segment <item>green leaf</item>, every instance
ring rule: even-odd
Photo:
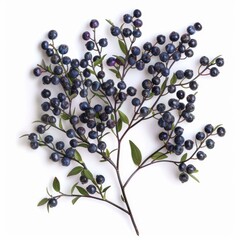
[[[78,162],[83,163],[82,157],[81,156],[79,152],[75,149],[75,152],[74,157]]]
[[[107,191],[111,186],[107,186],[109,187],[105,187],[102,191],[103,193]]]
[[[193,179],[199,183],[201,182],[199,181],[198,178],[191,174],[188,175],[193,178]]]
[[[71,193],[72,195],[74,191],[76,186],[78,185],[78,182],[74,184],[71,189]]]
[[[186,161],[187,157],[187,153],[186,153],[182,155],[180,162],[182,162]]]
[[[78,96],[79,95],[75,93],[69,96],[70,100],[72,100]]]
[[[161,86],[160,95],[165,91],[168,79],[167,77],[162,84]]]
[[[119,116],[122,121],[123,122],[127,124],[129,124],[129,119],[128,118],[122,111],[118,110]]]
[[[87,169],[84,169],[83,172],[84,176],[85,176],[90,180],[93,182],[95,181],[93,176],[91,172]]]
[[[69,120],[70,118],[70,117],[67,113],[63,112],[61,115],[61,118],[64,120]]]
[[[173,75],[170,81],[170,84],[173,85],[177,82],[177,78],[176,74],[173,74]]]
[[[121,50],[126,56],[127,54],[127,47],[124,42],[119,39],[118,42]]]
[[[137,146],[130,140],[129,141],[129,142],[131,150],[131,154],[133,162],[138,166],[140,165],[142,160],[142,156],[141,152]]]
[[[105,19],[111,26],[115,26],[114,25],[111,20]]]
[[[28,134],[24,134],[19,137],[19,138],[28,137],[30,135]]]
[[[82,143],[78,145],[79,147],[88,148],[88,144],[86,143]]]
[[[72,199],[72,204],[74,205],[80,197],[74,197],[76,198]]]
[[[158,153],[155,153],[150,157],[154,160],[162,160],[167,158],[169,157],[165,154],[161,152],[156,152]]]
[[[62,119],[60,117],[59,122],[59,128],[63,130],[64,130],[62,123]]]
[[[47,203],[49,199],[48,198],[44,198],[40,201],[39,202],[37,205],[37,206],[41,206],[46,204]]]
[[[60,183],[58,179],[57,178],[56,176],[53,181],[53,187],[56,192],[60,192]]]
[[[80,194],[82,194],[84,196],[88,196],[89,195],[87,191],[83,188],[79,186],[76,186],[76,187]]]
[[[121,76],[119,71],[115,69],[108,69],[115,74],[116,78],[118,78],[118,80]]]
[[[42,63],[41,63],[44,69],[48,68],[47,67],[46,63],[45,63],[44,59],[42,59]]]
[[[122,129],[122,122],[121,118],[119,118],[117,124],[117,132],[120,132]]]
[[[68,173],[67,177],[76,175],[80,173],[83,169],[83,167],[79,166],[78,166],[74,168]]]
[[[101,65],[102,63],[102,62],[107,54],[103,55],[100,59],[99,57],[95,62],[94,60],[94,67],[98,66],[96,65]]]
[[[96,75],[96,74],[93,70],[88,68],[88,70],[89,70],[91,74]]]
[[[106,149],[106,157],[110,158],[108,157],[110,157],[110,153],[108,149]]]
[[[46,70],[51,73],[53,73],[53,71],[51,67],[51,65],[47,66]]]

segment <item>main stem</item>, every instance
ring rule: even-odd
[[[121,141],[118,137],[118,145],[117,162],[118,164],[116,170],[118,180],[121,190],[123,199],[125,203],[131,220],[135,230],[136,233],[139,237],[139,231],[137,226],[133,215],[127,198],[123,184],[123,182],[122,182],[119,170],[120,150],[121,152]]]

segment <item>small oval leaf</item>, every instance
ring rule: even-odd
[[[157,160],[162,160],[167,158],[169,157],[165,154],[161,152],[156,152],[158,153],[154,153],[151,157],[154,161]]]
[[[92,174],[88,169],[84,169],[83,172],[84,176],[86,177],[93,182],[94,182],[94,178]]]
[[[100,58],[99,58],[95,61],[94,62],[94,67],[98,65],[101,65],[106,55],[105,53],[105,55]]]
[[[83,167],[79,166],[78,166],[74,168],[68,173],[67,177],[79,174],[83,169]]]
[[[82,194],[84,196],[88,196],[89,195],[87,191],[83,188],[79,186],[76,186],[76,187],[80,194]]]
[[[124,42],[119,39],[118,42],[121,50],[126,56],[127,54],[127,47]]]
[[[122,121],[123,122],[127,124],[129,124],[129,119],[128,118],[122,111],[118,110],[119,116]]]
[[[184,154],[183,154],[180,161],[182,162],[186,161],[187,157],[187,153],[186,153]]]
[[[54,189],[56,192],[60,192],[60,183],[58,179],[57,178],[56,176],[53,181],[53,185],[52,183]]]
[[[76,149],[75,152],[74,157],[78,162],[83,163],[83,162],[82,158],[80,154]]]
[[[201,182],[199,181],[198,178],[191,174],[188,175],[193,178],[193,179],[199,183]]]
[[[72,204],[74,205],[80,197],[74,197],[76,198],[72,199]]]
[[[122,122],[121,118],[119,118],[117,124],[117,132],[120,132],[122,129]]]
[[[78,182],[74,184],[71,189],[71,193],[72,195],[74,191],[76,186],[78,185]]]
[[[133,162],[138,166],[140,165],[142,160],[142,156],[141,152],[137,146],[130,140],[129,141],[129,142],[131,150],[131,154]]]
[[[176,74],[173,74],[173,75],[170,81],[170,84],[173,85],[177,82],[177,78]]]
[[[40,201],[39,202],[37,205],[37,206],[41,206],[47,203],[49,199],[48,198],[44,198]]]

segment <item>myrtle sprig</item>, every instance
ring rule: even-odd
[[[48,197],[41,200],[37,206],[46,205],[48,209],[57,206],[59,200],[64,197],[71,197],[74,205],[80,198],[88,198],[105,202],[129,215],[137,236],[139,232],[128,198],[126,188],[134,176],[144,168],[160,163],[170,163],[175,165],[179,171],[179,180],[183,183],[188,181],[189,176],[198,181],[195,175],[198,171],[191,162],[204,160],[207,156],[204,149],[212,149],[216,145],[212,138],[216,135],[221,137],[225,135],[225,129],[219,125],[214,128],[211,124],[207,124],[202,131],[195,133],[193,139],[184,139],[184,126],[194,121],[195,101],[200,77],[210,76],[215,78],[219,73],[218,68],[224,65],[224,60],[220,55],[212,60],[205,56],[201,57],[197,69],[177,69],[177,63],[193,56],[197,41],[192,36],[203,28],[199,22],[189,26],[183,34],[173,31],[167,36],[162,34],[157,35],[155,41],[145,43],[141,47],[137,42],[142,34],[141,10],[135,9],[132,14],[126,14],[122,18],[123,22],[118,26],[111,21],[107,20],[110,25],[111,40],[116,41],[119,49],[108,55],[104,54],[104,50],[108,45],[110,38],[100,37],[97,31],[99,23],[96,19],[91,20],[89,25],[92,30],[83,32],[82,37],[85,42],[86,51],[81,59],[71,59],[68,55],[68,46],[64,44],[56,45],[57,31],[53,30],[49,31],[48,36],[49,40],[43,41],[41,45],[49,60],[43,60],[33,71],[34,75],[38,77],[42,74],[42,82],[45,88],[41,92],[42,99],[41,108],[44,113],[39,120],[35,121],[37,125],[35,132],[23,136],[29,139],[31,148],[46,147],[51,151],[49,158],[54,162],[59,162],[65,167],[71,166],[72,161],[78,164],[69,171],[67,177],[78,176],[79,180],[70,189],[69,193],[63,193],[60,189],[60,182],[55,176],[52,186],[57,194],[53,195],[47,190]],[[123,150],[122,145],[129,131],[145,121],[151,121],[155,126],[159,140],[156,149],[147,155],[137,146],[134,139],[129,140],[129,147],[131,151],[129,158],[137,166],[125,180],[122,176],[123,167],[122,156]],[[88,159],[83,159],[80,152],[85,147],[89,153],[97,156],[96,164],[109,164],[116,177],[119,189],[119,196],[122,200],[121,204],[116,203],[107,197],[107,192],[111,185],[105,186],[105,177],[96,170],[90,170],[87,166]],[[137,88],[132,86],[127,74],[131,71],[141,71],[145,69],[148,77],[144,77]],[[59,131],[66,137],[57,141],[49,132],[53,129]],[[115,140],[115,146],[112,150],[108,148],[108,139]],[[126,104],[131,105],[132,109],[129,115],[123,108]],[[111,72],[115,75],[113,79],[109,78]],[[56,88],[52,93],[50,88]],[[177,70],[173,72],[173,65]],[[112,153],[116,152],[116,159]],[[109,138],[112,134],[113,138]]]

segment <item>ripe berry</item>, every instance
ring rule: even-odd
[[[80,175],[80,181],[82,184],[86,184],[88,182],[88,178],[86,176],[82,175],[81,177]]]
[[[219,127],[217,130],[217,132],[218,136],[223,137],[224,136],[226,132],[224,128],[223,127]]]
[[[122,31],[122,34],[125,36],[123,37],[127,37],[126,38],[131,36],[132,34],[132,30],[128,28],[124,28]]]
[[[166,39],[167,38],[163,35],[158,35],[157,38],[157,42],[161,45],[165,43]]]
[[[188,43],[190,40],[191,39],[189,34],[183,34],[181,37],[181,42],[184,43]]]
[[[97,151],[97,147],[94,143],[90,143],[92,144],[89,144],[88,149],[89,152],[91,153],[95,153]]]
[[[140,10],[139,9],[135,9],[133,12],[133,16],[137,18],[140,18],[142,14]]]
[[[63,157],[61,161],[63,167],[64,166],[69,166],[70,165],[71,159],[67,157]]]
[[[195,166],[191,164],[189,164],[186,169],[186,172],[189,174],[191,174],[195,172],[196,170]]]
[[[48,144],[53,142],[53,137],[51,135],[47,135],[44,139],[44,141]]]
[[[43,50],[47,50],[49,45],[50,44],[46,41],[44,41],[41,43],[41,47]]]
[[[38,139],[38,137],[36,133],[31,133],[28,135],[28,139],[33,142],[37,141]]]
[[[92,41],[88,41],[85,45],[88,51],[89,50],[90,51],[94,49],[95,45],[96,44]]]
[[[60,159],[60,157],[58,153],[57,152],[53,152],[50,156],[50,159],[55,162],[59,161]]]
[[[198,132],[196,135],[196,139],[200,141],[202,141],[205,137],[205,133],[203,132]]]
[[[181,136],[183,134],[184,130],[182,127],[176,127],[174,130],[174,131],[177,136]]]
[[[197,46],[197,41],[195,39],[191,39],[188,43],[189,47],[194,48]]]
[[[106,38],[101,38],[99,41],[99,45],[102,47],[106,47],[108,44],[108,42]]]
[[[176,144],[181,146],[181,144],[182,146],[185,140],[183,136],[176,136],[174,139],[174,141]]]
[[[210,76],[215,77],[219,74],[219,70],[215,67],[212,67],[210,70]]]
[[[177,78],[178,80],[179,78],[179,80],[184,78],[184,72],[182,70],[178,70],[178,72],[177,70],[175,74]]]
[[[66,132],[67,137],[70,138],[76,137],[75,136],[75,131],[72,129],[68,129]]]
[[[180,173],[179,178],[179,180],[183,183],[187,182],[189,178],[187,174],[185,173]]]
[[[224,65],[224,59],[222,58],[217,58],[216,61],[215,61],[217,66],[220,67]]]
[[[142,107],[140,110],[140,115],[143,117],[147,116],[149,112],[149,108],[147,107]]]
[[[53,72],[57,75],[61,75],[63,72],[63,70],[61,66],[55,66],[53,70]]]
[[[209,134],[213,132],[214,128],[211,124],[207,124],[204,129],[207,134]]]
[[[51,30],[50,32],[49,30],[48,37],[51,41],[52,40],[56,39],[58,35],[57,31],[55,30]]]
[[[193,35],[195,33],[195,29],[194,26],[190,26],[187,28],[187,32],[191,35]]]
[[[167,89],[169,93],[174,93],[176,90],[176,86],[174,85],[169,85]]]
[[[98,20],[94,19],[90,21],[90,27],[95,29],[96,28],[100,25],[99,24]]]
[[[194,142],[191,140],[186,140],[184,144],[185,148],[185,149],[190,150],[193,148]]]
[[[159,135],[159,139],[162,141],[166,141],[168,138],[168,134],[165,132],[161,132]]]
[[[102,151],[106,149],[107,146],[105,142],[101,141],[99,142],[98,143],[98,149]]]
[[[132,105],[134,106],[138,106],[142,103],[141,102],[139,98],[133,98],[132,101]]]
[[[128,87],[127,90],[127,94],[130,96],[135,96],[137,91],[134,87]]]
[[[174,42],[178,40],[179,38],[179,34],[178,33],[173,31],[173,32],[170,33],[169,39]]]
[[[39,143],[37,142],[30,142],[30,147],[35,150],[36,149],[39,147]]]
[[[94,185],[90,185],[88,186],[87,186],[86,190],[87,190],[89,194],[94,194],[96,191],[96,187]]]
[[[198,22],[197,21],[194,25],[194,27],[196,30],[197,31],[203,30],[202,29],[202,25]]]
[[[195,54],[194,53],[192,49],[187,49],[185,52],[185,56],[190,58],[191,57]]]
[[[50,208],[56,207],[58,203],[57,199],[56,198],[52,198],[48,200],[48,204]]]
[[[185,172],[186,170],[187,165],[183,162],[179,164],[178,168],[180,172]]]
[[[178,98],[179,99],[183,99],[185,96],[185,92],[182,90],[178,90],[176,94]]]
[[[209,58],[205,56],[204,56],[200,58],[200,64],[203,66],[207,66],[209,63]]]
[[[90,38],[90,33],[87,31],[85,31],[82,35],[83,40],[88,41]]]
[[[58,142],[56,142],[56,149],[58,150],[62,150],[63,149],[65,144],[63,143],[65,142],[60,141]]]
[[[123,17],[123,21],[126,23],[131,23],[132,21],[132,16],[129,14],[125,14]]]
[[[45,126],[43,125],[38,125],[36,129],[38,133],[43,134],[45,131]]]
[[[198,83],[195,81],[191,81],[189,84],[190,89],[193,90],[197,90],[198,87]]]
[[[137,19],[133,21],[133,24],[136,28],[140,28],[143,24],[142,20],[138,19]]]
[[[111,29],[111,34],[114,36],[118,36],[121,32],[120,28],[115,26],[112,26]]]
[[[197,158],[200,160],[204,160],[207,156],[203,151],[198,151],[197,154]]]
[[[187,97],[187,101],[190,103],[194,103],[196,99],[195,95],[191,94],[190,93]]]
[[[214,148],[215,144],[215,143],[212,139],[208,139],[207,138],[206,143],[207,148],[212,149]]]
[[[66,54],[67,54],[68,50],[68,46],[64,44],[61,44],[58,48],[59,53],[63,55]]]
[[[97,184],[102,184],[106,181],[105,180],[104,176],[100,175],[98,175],[97,174],[96,179]]]
[[[42,71],[39,67],[37,67],[33,69],[33,74],[37,77],[41,75]]]

